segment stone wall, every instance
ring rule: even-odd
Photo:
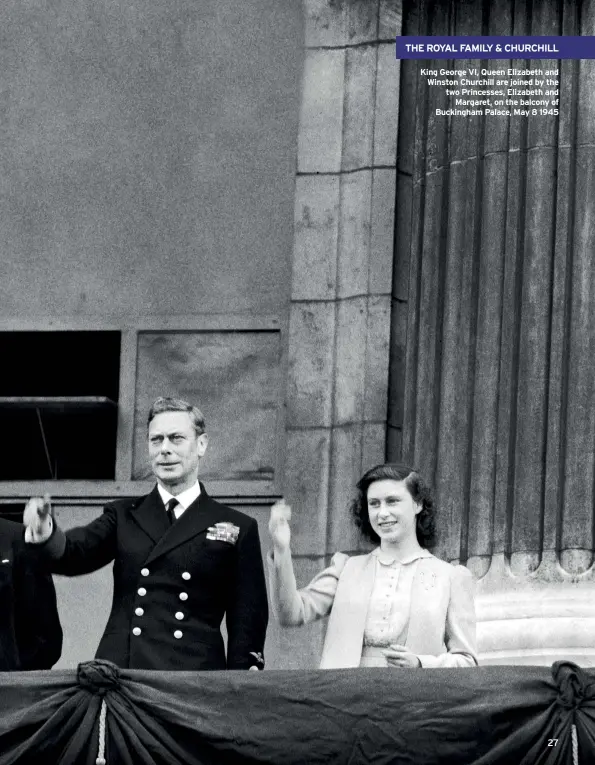
[[[394,37],[401,32],[400,2],[326,2],[307,0],[305,7],[305,59],[299,129],[295,209],[295,231],[289,331],[287,399],[285,496],[294,509],[292,546],[298,583],[305,583],[324,566],[333,552],[358,550],[361,543],[349,517],[348,508],[355,483],[364,470],[385,459],[395,188],[400,66],[395,58]],[[324,626],[317,624],[302,630],[282,632],[283,666],[317,666]]]

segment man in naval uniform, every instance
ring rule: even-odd
[[[63,532],[53,520],[48,498],[32,498],[25,509],[26,540],[50,565],[51,571],[71,577],[92,572],[114,561],[113,575],[114,585],[112,609],[95,657],[112,661],[121,668],[167,670],[263,669],[263,651],[268,618],[266,587],[257,524],[252,518],[213,500],[198,480],[199,462],[205,453],[208,441],[203,415],[197,408],[179,399],[158,398],[152,406],[148,419],[149,454],[157,485],[146,497],[114,501],[105,507],[102,516],[85,526]],[[225,614],[228,640],[226,655],[220,625]]]

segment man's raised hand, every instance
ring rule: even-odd
[[[46,541],[50,537],[53,527],[50,496],[46,493],[43,498],[39,497],[33,497],[28,501],[24,511],[23,522],[26,527],[25,536],[25,541],[31,543],[41,543]]]

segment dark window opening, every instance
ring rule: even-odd
[[[1,428],[0,481],[59,479],[114,479],[115,473],[118,396],[119,392],[120,332],[74,331],[70,332],[0,332],[0,357],[5,374],[0,377],[0,424]]]
[[[22,523],[24,509],[25,507],[25,502],[13,502],[0,504],[0,518],[18,523]]]

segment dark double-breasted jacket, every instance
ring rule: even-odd
[[[62,631],[58,614],[54,584],[51,575],[42,569],[37,558],[24,542],[24,526],[0,518],[0,671],[12,671],[50,669],[60,658],[62,646]]]
[[[268,617],[267,595],[258,530],[255,520],[210,498],[201,483],[201,495],[171,527],[156,486],[146,497],[115,501],[106,506],[102,515],[88,525],[63,532],[58,527],[44,547],[45,558],[50,558],[52,571],[69,576],[92,572],[113,561],[113,599],[111,612],[95,657],[110,660],[122,668],[168,670],[246,669],[264,665],[263,653]],[[237,541],[214,538],[208,529],[218,523],[232,524],[238,530]],[[220,627],[225,614],[228,640],[226,656]]]

